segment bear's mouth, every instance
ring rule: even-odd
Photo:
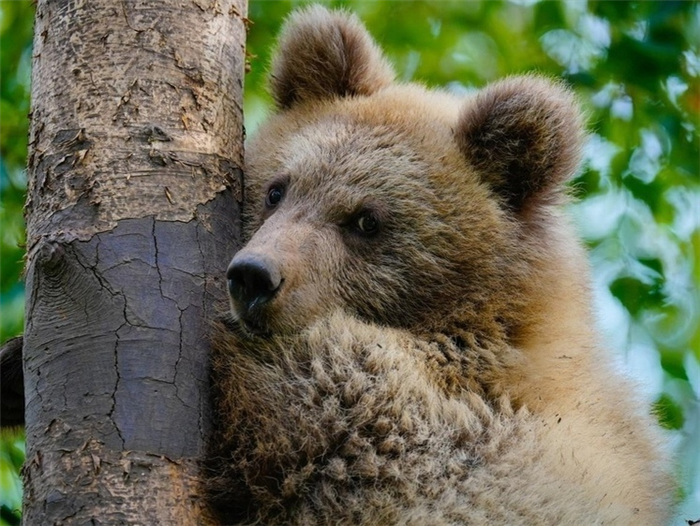
[[[264,317],[256,313],[247,312],[246,314],[241,314],[234,304],[232,305],[231,314],[228,325],[232,330],[245,339],[262,338],[270,337],[272,333],[267,323],[264,322]]]

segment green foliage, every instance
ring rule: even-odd
[[[24,235],[23,209],[26,180],[24,169],[27,147],[27,140],[32,27],[34,5],[30,2],[1,2],[0,7],[0,51],[2,55],[0,62],[0,277],[0,343],[22,332],[24,309],[24,289],[21,280],[24,251],[23,245]],[[20,525],[21,495],[21,485],[18,474],[24,459],[24,442],[22,434],[4,433],[0,437],[0,526]]]
[[[696,1],[563,2],[533,0],[355,1],[325,3],[349,8],[363,19],[395,65],[400,79],[415,80],[465,93],[506,75],[535,71],[565,79],[576,90],[590,117],[591,141],[585,153],[584,169],[571,186],[579,201],[570,209],[591,251],[597,311],[610,346],[646,389],[642,394],[653,404],[662,425],[671,430],[678,454],[684,459],[679,474],[686,498],[677,520],[698,515],[700,487],[700,308],[700,73],[700,7]],[[21,331],[23,303],[19,279],[21,268],[23,166],[26,153],[27,95],[32,4],[28,2],[1,2],[0,45],[4,57],[0,65],[0,160],[1,282],[2,320],[0,334],[3,340]],[[286,13],[305,2],[252,0],[249,7],[250,28],[248,42],[250,70],[245,79],[246,125],[250,134],[268,111],[270,100],[263,86],[272,43]],[[7,506],[6,466],[0,465],[2,504]]]
[[[23,288],[20,282],[23,260],[24,225],[22,211],[26,181],[24,170],[27,149],[26,140],[28,127],[29,97],[29,73],[30,69],[33,5],[29,2],[3,2],[0,6],[0,47],[2,54],[0,65],[0,115],[2,119],[0,129],[0,220],[3,229],[0,235],[0,304],[2,311],[0,322],[0,342],[21,333],[24,307]]]
[[[21,483],[17,475],[24,461],[25,455],[23,434],[15,433],[2,434],[0,442],[0,490],[2,494],[0,501],[0,525],[19,525],[21,516]]]
[[[658,417],[661,426],[667,429],[674,430],[678,430],[682,429],[685,420],[682,409],[668,394],[662,394],[654,404],[654,410]]]

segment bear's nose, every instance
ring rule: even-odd
[[[277,265],[270,259],[262,255],[242,254],[235,255],[229,266],[227,272],[228,286],[231,296],[248,311],[269,301],[275,294],[281,283],[281,274]]]

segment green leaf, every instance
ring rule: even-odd
[[[659,282],[645,283],[634,277],[628,276],[616,279],[610,286],[610,291],[614,297],[620,300],[632,316],[636,317],[642,310],[659,303],[663,300],[663,295]]]
[[[685,420],[684,417],[682,407],[667,394],[662,394],[653,405],[653,409],[658,419],[660,425],[666,429],[677,430],[682,428]]]

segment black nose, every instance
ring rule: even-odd
[[[228,287],[232,298],[248,311],[267,302],[275,295],[281,283],[281,274],[277,265],[270,259],[261,255],[240,253],[232,259],[227,271]]]

